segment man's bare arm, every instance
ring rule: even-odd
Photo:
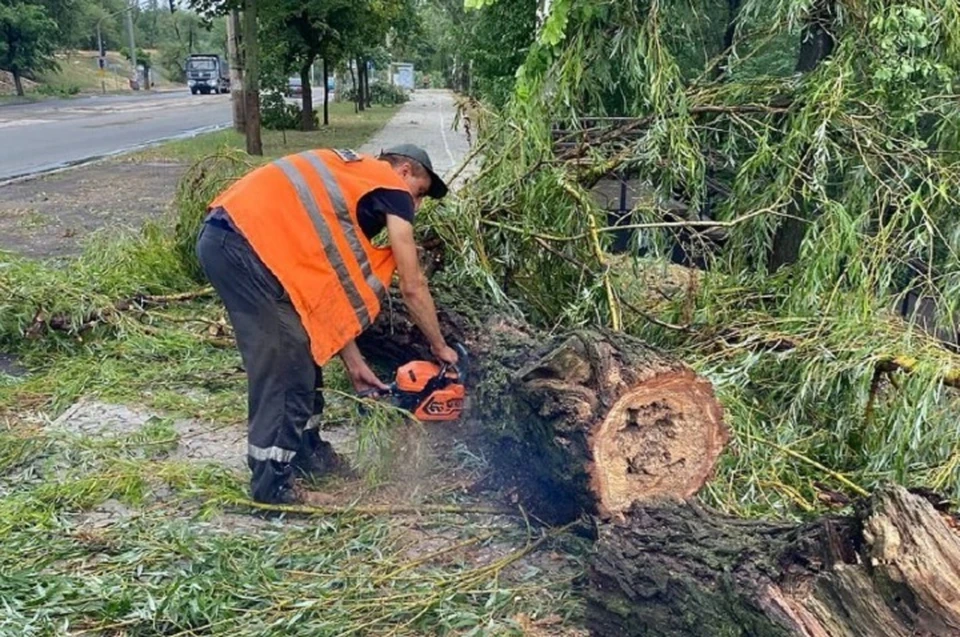
[[[457,353],[446,344],[439,325],[435,305],[428,287],[426,279],[420,268],[412,224],[396,215],[387,215],[387,228],[390,244],[396,261],[398,274],[400,279],[400,290],[412,319],[425,336],[434,355],[442,361],[449,363],[457,363]]]
[[[381,381],[377,377],[367,364],[364,359],[355,341],[351,340],[338,354],[346,366],[348,375],[357,392],[375,388],[380,389],[386,389],[387,386]]]

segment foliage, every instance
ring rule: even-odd
[[[534,36],[535,17],[538,4],[535,0],[503,0],[478,10],[467,11],[462,0],[425,0],[419,9],[421,22],[417,36],[399,41],[396,47],[395,58],[413,61],[418,71],[443,76],[446,86],[484,99],[497,106],[504,104],[512,91],[516,71],[523,62]]]
[[[20,77],[33,74],[56,66],[54,55],[58,27],[43,7],[25,2],[0,4],[0,68],[8,70],[13,74],[16,82],[18,95],[23,95]]]
[[[46,84],[41,84],[36,90],[38,94],[43,95],[59,97],[67,97],[79,94],[81,89],[78,85],[74,84],[63,86],[53,86]]]
[[[136,52],[137,62],[138,66],[142,66],[149,71],[152,66],[152,59],[149,53],[138,47],[137,46]],[[125,47],[120,51],[124,58],[132,62],[129,48]]]
[[[278,92],[271,92],[264,95],[261,102],[261,123],[264,128],[271,130],[294,130],[300,128],[302,121],[302,107],[286,102],[282,94]],[[319,123],[317,113],[313,113],[314,129]]]
[[[174,240],[173,251],[179,261],[179,265],[195,282],[204,283],[206,279],[196,255],[195,247],[197,238],[210,203],[235,180],[255,167],[247,156],[235,149],[230,150],[224,149],[195,163],[179,183],[174,200],[177,218],[174,230]]]
[[[735,435],[734,449],[708,495],[714,503],[739,512],[814,510],[822,488],[870,487],[887,480],[938,487],[960,497],[959,447],[954,435],[955,396],[943,383],[960,364],[957,356],[894,312],[909,290],[938,302],[940,326],[951,332],[960,301],[957,135],[960,111],[951,81],[960,71],[960,8],[956,1],[840,4],[799,2],[747,0],[732,14],[726,2],[578,2],[555,0],[520,71],[514,95],[502,117],[487,112],[483,143],[490,151],[477,177],[462,192],[454,214],[434,212],[429,225],[458,250],[454,273],[547,326],[601,324],[629,330],[677,352],[715,381]],[[616,260],[608,253],[616,233],[593,187],[611,173],[631,178],[634,259]],[[658,271],[678,244],[699,255],[704,271],[669,294],[663,281],[635,278],[640,271]],[[793,73],[800,55],[810,55],[819,38],[828,40],[811,72]],[[791,237],[799,237],[799,252],[779,270],[769,266]],[[733,47],[723,46],[728,20],[732,20]]]
[[[382,82],[378,82],[370,85],[370,101],[374,104],[385,106],[404,104],[410,100],[408,93],[401,87]],[[343,91],[342,99],[349,101],[356,101],[357,97],[357,92],[355,88],[351,87]]]

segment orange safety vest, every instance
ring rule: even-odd
[[[309,337],[312,356],[322,366],[370,325],[379,313],[383,295],[391,282],[396,266],[391,249],[374,247],[363,233],[358,222],[357,205],[363,196],[380,187],[410,192],[408,186],[388,163],[349,151],[315,150],[285,157],[256,169],[236,182],[213,201],[210,208],[224,207],[233,223],[288,293]]]

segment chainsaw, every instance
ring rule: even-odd
[[[452,421],[459,418],[464,407],[467,360],[467,350],[459,343],[455,348],[460,359],[457,365],[444,364],[440,365],[429,361],[417,360],[409,362],[398,368],[395,375],[395,380],[385,389],[373,389],[362,391],[358,395],[363,398],[385,398],[392,404],[411,413],[420,421]]]

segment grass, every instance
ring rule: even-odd
[[[68,267],[0,255],[0,349],[15,355],[26,374],[0,377],[0,635],[428,635],[521,635],[527,620],[576,621],[582,611],[571,579],[582,571],[575,557],[565,569],[554,569],[545,549],[579,556],[584,548],[564,532],[531,531],[521,520],[455,510],[481,503],[438,479],[418,491],[413,505],[442,505],[416,514],[380,510],[364,513],[352,508],[366,492],[382,493],[392,485],[376,482],[349,486],[342,504],[319,515],[296,514],[265,521],[247,501],[247,472],[177,454],[189,437],[175,422],[185,417],[206,436],[219,431],[241,432],[246,411],[245,379],[221,305],[210,295],[170,304],[115,302],[144,294],[166,295],[198,288],[177,249],[171,219],[163,219],[132,237],[99,237]],[[392,462],[412,462],[389,448],[398,425],[392,415],[373,408],[361,415],[342,368],[333,363],[325,369],[328,396],[325,421],[355,424],[366,475],[382,480],[391,477],[375,470]],[[377,108],[358,117],[341,105],[334,109],[332,129],[313,133],[265,134],[266,152],[275,155],[321,145],[358,146],[393,114],[395,109]],[[95,435],[45,426],[82,397],[157,413],[138,430]],[[240,136],[225,132],[146,151],[156,157],[191,159],[242,145]],[[451,472],[483,470],[475,455],[457,451],[444,460]]]
[[[412,535],[399,517],[345,514],[269,522],[247,517],[242,507],[243,479],[217,466],[198,466],[166,459],[172,431],[160,421],[136,433],[106,440],[34,431],[0,430],[0,559],[1,635],[89,634],[251,635],[451,634],[522,635],[514,618],[520,611],[533,617],[576,612],[567,578],[545,578],[537,568],[519,564],[528,551],[545,546],[563,547],[562,538],[554,535],[530,536],[519,526],[496,520],[457,515],[418,517],[416,526],[424,531]]]
[[[58,69],[39,74],[40,89],[52,94],[68,94],[72,92],[81,94],[100,93],[103,87],[108,93],[132,93],[128,82],[131,72],[131,66],[129,61],[116,52],[107,52],[108,68],[102,77],[97,67],[97,51],[74,51],[58,56]],[[153,69],[157,88],[161,89],[178,86],[166,80],[159,72],[159,69]]]
[[[330,104],[330,125],[311,132],[291,131],[263,131],[264,160],[319,147],[335,147],[357,148],[378,131],[396,114],[398,107],[374,107],[361,113],[354,113],[354,104],[339,102]],[[228,149],[245,149],[245,141],[242,134],[230,129],[165,143],[128,156],[129,161],[178,161],[193,162]]]
[[[227,330],[221,305],[207,295],[167,306],[131,306],[120,312],[90,312],[137,289],[157,293],[191,288],[164,232],[153,227],[142,235],[94,245],[68,269],[7,258],[0,268],[0,288],[6,295],[0,334],[5,350],[15,351],[28,374],[16,377],[0,374],[0,561],[1,635],[97,634],[238,635],[423,635],[428,634],[521,635],[519,614],[534,618],[580,616],[569,572],[548,574],[527,553],[547,548],[580,551],[579,544],[564,534],[532,532],[521,522],[497,516],[461,513],[363,514],[343,511],[265,521],[246,502],[247,473],[213,463],[187,460],[173,454],[184,440],[172,419],[190,417],[205,431],[239,428],[245,415],[245,381],[235,349],[220,342]],[[54,419],[81,396],[158,412],[139,430],[103,436],[51,429],[37,424]],[[353,402],[339,397],[349,387],[341,368],[332,364],[325,373],[330,392],[325,419],[352,422],[365,429]],[[98,316],[98,326],[22,337],[38,317],[67,313]],[[473,503],[447,488],[420,502],[452,506]]]

